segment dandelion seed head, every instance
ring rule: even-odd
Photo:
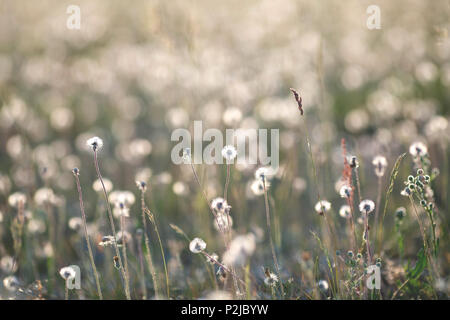
[[[103,177],[103,182],[107,193],[111,192],[113,189],[113,184],[110,179],[104,178]],[[92,187],[94,190],[95,191],[99,193],[103,192],[103,187],[100,180],[98,179],[96,179],[93,184]]]
[[[230,162],[231,162],[236,158],[237,154],[237,152],[234,146],[230,145],[226,145],[222,150],[221,153],[222,153],[222,157],[226,159],[227,163]]]
[[[71,279],[75,278],[76,274],[76,272],[73,267],[69,266],[68,267],[64,267],[60,269],[59,273],[60,275],[64,280]]]
[[[20,286],[20,283],[16,276],[8,276],[3,279],[3,284],[4,288],[11,292],[14,292],[18,290]]]
[[[427,155],[428,154],[428,150],[426,145],[421,142],[414,142],[414,143],[410,145],[409,151],[412,156],[416,158],[419,157],[423,157]]]
[[[24,193],[20,192],[18,192],[11,194],[8,198],[8,202],[11,207],[18,208],[19,205],[25,205],[26,201],[26,196]]]
[[[328,282],[325,280],[320,280],[318,283],[318,285],[319,289],[323,291],[327,291],[329,287]]]
[[[251,183],[250,188],[252,192],[255,196],[260,196],[264,194],[264,186],[266,190],[268,190],[270,186],[270,182],[268,181],[267,180],[264,184],[260,179],[256,179],[258,180],[255,180]]]
[[[383,156],[379,156],[381,155],[377,156],[373,159],[372,164],[374,165],[375,169],[375,174],[379,177],[380,177],[384,176],[386,168],[388,164],[386,158]]]
[[[214,228],[219,231],[227,232],[228,231],[232,228],[233,224],[233,220],[231,216],[228,214],[223,212],[219,212],[214,220]]]
[[[94,151],[98,151],[98,150],[102,149],[103,145],[103,141],[101,138],[97,137],[92,137],[86,141],[86,145],[91,149]]]
[[[318,202],[317,202],[314,208],[317,213],[322,214],[325,212],[329,211],[331,208],[331,203],[326,200],[322,200]]]
[[[352,188],[351,187],[347,185],[343,185],[340,189],[339,193],[342,198],[350,198],[352,192]]]
[[[368,214],[372,212],[375,208],[375,204],[372,200],[366,199],[367,200],[363,200],[359,205],[359,209],[361,213]]]
[[[276,286],[279,280],[277,275],[273,274],[275,273],[268,272],[265,277],[264,282],[267,286]]]
[[[231,207],[232,206],[229,206],[226,200],[220,197],[217,197],[211,201],[211,208],[214,212],[219,213],[227,213],[230,211]]]
[[[16,271],[18,267],[18,266],[17,262],[16,264],[13,257],[11,256],[5,255],[7,256],[3,256],[0,260],[0,268],[3,272],[7,274],[12,273]]]
[[[82,219],[79,217],[72,217],[71,219],[70,217],[68,224],[70,229],[77,231],[81,229],[82,225]]]
[[[351,215],[351,209],[349,205],[342,205],[339,211],[339,215],[343,218],[349,218]]]
[[[206,249],[206,245],[205,241],[199,238],[195,238],[190,242],[189,247],[190,251],[193,253],[199,253],[205,250]]]
[[[264,182],[270,181],[274,176],[276,173],[274,169],[272,167],[266,166],[267,167],[262,167],[258,168],[255,172],[255,178]]]
[[[147,183],[143,181],[135,181],[136,185],[140,191],[145,192],[147,189]]]
[[[223,256],[223,263],[235,267],[240,267],[244,266],[248,258],[254,253],[256,246],[256,241],[254,233],[248,233],[248,234],[235,237],[231,242],[228,249]]]
[[[129,191],[123,191],[117,190],[119,191],[114,191],[109,194],[109,199],[115,206],[115,207],[123,209],[124,208],[130,208],[135,202],[135,198],[134,194]]]
[[[34,202],[35,202],[37,206],[43,206],[47,204],[49,204],[53,205],[57,203],[57,200],[55,194],[54,194],[52,189],[48,188],[40,188],[35,192],[34,197]]]

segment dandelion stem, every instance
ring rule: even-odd
[[[228,164],[226,165],[227,169],[226,181],[224,189],[224,200],[227,200],[227,196],[228,188],[230,180],[230,173],[231,169],[230,168],[230,164]]]
[[[95,263],[91,246],[90,241],[90,240],[87,228],[86,216],[84,206],[84,202],[83,202],[81,186],[78,174],[74,173],[74,175],[76,182],[79,198],[81,214],[82,215],[83,227],[90,260],[94,275],[96,283],[98,295],[100,300],[103,300],[103,297],[100,284],[99,277]]]

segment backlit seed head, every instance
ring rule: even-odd
[[[406,196],[407,197],[411,195],[411,189],[410,191],[409,187],[407,187],[400,192],[400,193],[402,196]]]
[[[319,289],[323,291],[327,291],[329,287],[328,282],[325,280],[320,280],[318,283],[318,285]]]
[[[222,157],[226,159],[227,163],[230,162],[231,162],[236,158],[237,154],[237,152],[234,146],[230,145],[226,145],[228,146],[223,147],[222,152]]]
[[[359,205],[359,209],[361,213],[369,214],[370,213],[375,209],[375,204],[372,200],[366,199],[367,200],[363,200]]]
[[[71,279],[75,278],[76,274],[76,272],[72,267],[68,266],[68,267],[61,268],[59,272],[61,276],[64,280]]]
[[[193,253],[199,253],[205,250],[206,248],[206,242],[199,238],[195,238],[190,242],[189,247],[190,251]]]
[[[317,213],[322,214],[325,212],[329,211],[331,208],[331,203],[325,200],[320,200],[322,201],[317,202],[314,208]]]
[[[93,137],[93,138],[88,139],[86,143],[88,147],[92,149],[93,151],[97,151],[101,149],[103,146],[103,141],[101,138],[97,137]]]
[[[341,207],[339,211],[339,215],[344,218],[349,218],[351,214],[351,209],[349,205],[345,205],[341,206]]]
[[[79,176],[80,172],[79,169],[75,167],[72,171],[73,174],[77,176]]]
[[[428,154],[427,146],[424,144],[420,142],[416,142],[412,144],[411,145],[409,149],[410,154],[414,157],[423,157]]]
[[[344,198],[350,198],[350,196],[351,198],[352,188],[347,185],[343,185],[340,189],[340,193],[339,191],[341,197]]]
[[[386,168],[388,164],[386,158],[383,156],[379,156],[381,155],[377,156],[373,159],[372,164],[374,165],[375,169],[375,174],[379,177],[380,177],[384,176]]]

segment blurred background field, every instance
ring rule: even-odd
[[[384,293],[392,295],[406,279],[404,267],[408,260],[414,266],[421,243],[420,231],[407,198],[400,196],[405,178],[415,170],[408,146],[419,140],[427,146],[433,168],[441,170],[433,185],[440,242],[439,277],[432,285],[435,293],[412,284],[399,293],[398,298],[446,298],[450,289],[448,225],[449,209],[450,74],[449,1],[389,0],[311,1],[206,1],[0,1],[0,278],[15,277],[16,286],[0,283],[0,297],[64,299],[64,283],[57,270],[72,263],[82,267],[82,289],[71,294],[72,298],[95,298],[95,288],[79,220],[80,212],[72,168],[79,167],[90,236],[106,299],[124,298],[120,278],[112,263],[113,250],[96,245],[110,232],[103,195],[92,188],[96,177],[92,156],[85,146],[87,138],[98,135],[105,141],[99,157],[103,175],[112,182],[114,190],[131,190],[138,201],[131,206],[127,229],[133,239],[129,251],[132,298],[141,298],[135,229],[142,227],[137,179],[148,181],[147,204],[157,218],[169,271],[173,299],[203,297],[214,288],[204,263],[189,251],[187,242],[168,225],[175,224],[191,238],[200,237],[206,241],[208,250],[222,255],[224,248],[189,165],[173,165],[169,155],[175,143],[169,139],[174,128],[192,128],[193,120],[202,120],[204,128],[280,128],[280,170],[269,189],[274,237],[284,282],[293,284],[289,299],[312,297],[316,280],[327,279],[326,261],[311,231],[321,234],[320,217],[313,209],[318,197],[305,139],[305,123],[308,127],[322,197],[332,203],[331,218],[336,224],[342,252],[349,250],[345,232],[346,222],[337,212],[345,202],[339,195],[338,183],[344,166],[340,139],[346,139],[348,153],[359,158],[362,195],[375,201],[377,194],[377,180],[371,160],[379,153],[388,159],[387,173],[383,178],[382,206],[392,166],[399,155],[406,152],[389,204],[385,221],[384,247],[381,252]],[[271,291],[264,284],[264,267],[273,268],[265,223],[264,197],[255,195],[250,188],[257,166],[233,166],[228,198],[235,236],[253,232],[261,237],[250,260],[252,279],[252,298],[271,298]],[[16,264],[10,265],[15,253],[12,227],[16,209],[7,204],[9,195],[22,191],[27,197],[23,246]],[[226,166],[203,165],[196,168],[209,199],[223,195]],[[50,211],[55,222],[56,244],[49,243],[49,209],[35,198],[36,190],[50,187],[56,196]],[[404,264],[400,262],[394,213],[402,205],[408,210],[403,224]],[[156,234],[151,230],[151,250],[160,283],[164,284],[164,268]],[[66,7],[72,3],[81,6],[81,30],[68,30]],[[381,7],[381,30],[368,30],[366,8],[373,3]],[[297,88],[302,95],[306,121],[301,118],[289,88]],[[150,274],[145,274],[149,299],[154,295]],[[41,281],[43,288],[36,290],[36,279]],[[313,261],[320,256],[318,270]],[[324,291],[316,297],[329,297]]]

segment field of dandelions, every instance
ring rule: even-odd
[[[81,9],[81,30],[66,29],[68,1],[4,1],[0,3],[0,299],[382,299],[447,299],[450,290],[449,191],[450,42],[448,36],[450,9],[449,1],[373,1],[381,7],[381,30],[368,30],[366,23],[368,1],[210,1],[76,1]],[[276,172],[257,165],[174,165],[171,160],[171,132],[178,128],[192,129],[193,120],[202,120],[204,128],[272,128],[280,130],[280,169]],[[380,286],[371,290],[365,281],[380,269]],[[223,149],[223,157],[235,159],[234,147]],[[80,272],[80,289],[68,288]]]

